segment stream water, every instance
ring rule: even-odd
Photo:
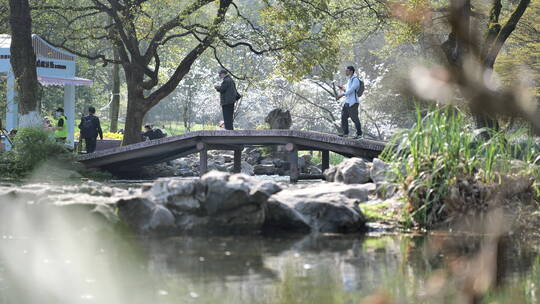
[[[382,293],[393,301],[368,303],[465,303],[462,297],[465,290],[482,289],[483,284],[492,277],[492,284],[497,286],[485,299],[485,303],[540,303],[540,262],[537,244],[510,236],[493,248],[487,245],[485,236],[440,233],[418,234],[291,235],[212,236],[154,238],[139,238],[127,235],[99,222],[82,222],[75,217],[67,219],[65,214],[30,212],[25,209],[10,215],[10,227],[0,221],[0,304],[22,304],[29,303],[50,304],[103,303],[111,304],[168,303],[247,303],[292,304],[362,303],[366,296]],[[477,254],[483,247],[488,254],[498,248],[499,253],[494,260],[486,253],[480,259]],[[141,187],[141,184],[117,181],[115,187]],[[301,183],[297,187],[307,186]]]
[[[436,274],[451,268],[451,258],[473,256],[475,237],[464,243],[454,241],[464,239],[445,235],[355,235],[343,236],[335,235],[270,237],[265,236],[205,237],[179,237],[156,239],[132,238],[109,233],[94,233],[90,231],[68,232],[56,238],[43,237],[5,236],[0,237],[0,303],[238,303],[361,303],[361,299],[381,290],[399,303],[460,303],[450,280],[444,281],[445,295],[430,296],[441,282]],[[502,291],[493,296],[500,303],[538,303],[540,272],[536,247],[528,243],[510,239],[506,243],[499,267],[505,270],[501,273]],[[452,239],[450,247],[435,248],[434,244],[442,244]]]

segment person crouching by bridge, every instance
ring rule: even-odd
[[[54,135],[56,142],[63,143],[65,143],[66,139],[68,135],[67,119],[65,115],[64,116],[64,112],[63,108],[60,107],[56,109],[55,115],[58,120],[57,125],[54,129]]]
[[[152,140],[162,138],[166,136],[159,128],[153,129],[151,125],[145,125],[145,132],[142,133],[143,139],[144,140]]]
[[[220,70],[218,75],[222,79],[222,83],[220,85],[216,84],[214,86],[216,90],[220,93],[220,103],[222,107],[225,129],[228,130],[234,130],[233,126],[234,106],[236,101],[241,97],[238,93],[236,89],[236,85],[226,69]]]
[[[343,133],[339,135],[345,137],[349,135],[349,128],[348,121],[349,117],[354,123],[357,131],[355,139],[361,139],[363,135],[359,118],[359,97],[357,93],[361,88],[361,82],[358,77],[354,75],[355,73],[355,68],[352,66],[348,66],[345,71],[345,73],[348,79],[347,87],[339,86],[338,87],[342,92],[335,97],[338,99],[345,97],[345,101],[342,109],[341,116],[341,125]]]
[[[95,107],[89,107],[88,110],[89,114],[83,117],[82,117],[81,121],[79,125],[81,136],[85,141],[86,151],[88,153],[93,153],[96,148],[98,134],[102,141],[103,139],[103,134],[100,123],[99,118],[95,114]]]

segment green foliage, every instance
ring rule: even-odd
[[[444,201],[448,197],[450,188],[462,180],[492,184],[498,182],[501,175],[506,174],[524,174],[538,176],[534,164],[535,159],[540,153],[540,149],[526,130],[513,135],[492,132],[488,140],[484,139],[476,133],[463,114],[457,109],[450,107],[432,110],[424,117],[417,110],[417,122],[412,129],[396,136],[383,153],[382,158],[399,166],[396,170],[407,193],[411,219],[417,224],[424,227],[431,227],[445,220],[448,216]],[[516,159],[523,161],[518,167],[515,163]],[[523,138],[527,139],[518,143],[510,144]],[[401,166],[405,167],[404,171]]]
[[[390,12],[395,18],[390,20],[385,30],[385,39],[389,47],[396,47],[401,44],[406,43],[411,43],[416,44],[424,33],[428,30],[425,26],[429,23],[432,16],[431,10],[436,6],[435,1],[413,0],[406,1],[403,1],[390,3],[389,8]]]
[[[265,6],[260,10],[261,22],[265,27],[272,41],[284,47],[277,55],[279,72],[288,80],[298,80],[315,70],[325,78],[332,77],[331,73],[344,57],[350,58],[354,55],[352,49],[355,40],[365,38],[378,22],[375,12],[383,11],[384,5],[376,2],[369,4],[367,9],[364,1],[352,0],[327,0],[307,1],[297,0],[276,2],[265,0]]]
[[[372,204],[360,204],[359,207],[366,218],[368,222],[401,222],[402,220],[401,218],[403,214],[401,209],[392,207],[392,202],[387,201],[383,201],[378,203]]]
[[[261,151],[261,156],[264,157],[270,157],[272,153],[274,153],[276,151],[276,147],[274,146],[262,146],[258,149]]]
[[[317,63],[327,62],[335,64],[339,51],[340,40],[339,39],[339,25],[337,22],[327,19],[323,12],[331,9],[327,1],[310,1],[313,3],[308,4],[297,1],[285,1],[276,6],[275,3],[269,4],[261,11],[262,21],[266,26],[273,37],[282,43],[285,47],[284,51],[279,57],[280,66],[284,76],[290,80],[299,79],[310,72]]]
[[[27,175],[38,166],[48,160],[53,159],[63,161],[72,159],[71,153],[61,144],[56,143],[49,133],[39,128],[27,128],[19,130],[14,139],[14,150],[5,152],[0,155],[0,168],[1,176],[6,177],[21,177]]]
[[[188,131],[185,127],[185,126],[177,122],[169,121],[165,121],[167,122],[157,122],[153,123],[154,127],[159,128],[163,126],[166,127],[161,130],[165,132],[166,132],[168,136],[180,135],[188,132]],[[190,130],[191,132],[205,130],[214,130],[218,128],[216,125],[197,124],[193,124]]]
[[[101,180],[111,179],[112,175],[108,173],[94,170],[89,170],[75,160],[75,155],[68,151],[64,145],[56,142],[54,138],[47,132],[39,128],[26,128],[20,129],[14,140],[14,148],[10,151],[0,153],[0,178],[13,178],[17,179],[27,177],[31,174],[37,176],[37,178],[58,179],[66,180],[67,179],[84,177]]]
[[[262,123],[258,125],[254,128],[257,130],[268,130],[270,129],[270,125],[267,123]]]
[[[529,7],[525,12],[523,16],[515,30],[509,38],[497,60],[495,67],[496,72],[500,75],[504,85],[509,86],[513,85],[518,78],[525,76],[530,80],[533,93],[537,99],[540,98],[540,62],[538,59],[540,56],[540,36],[538,36],[540,20],[540,1],[531,1]]]
[[[40,128],[26,128],[19,130],[13,141],[14,147],[14,152],[21,162],[24,162],[25,166],[30,170],[40,163],[50,158],[56,158],[69,153],[63,145],[56,142],[54,138],[50,136],[50,134]]]
[[[342,162],[345,158],[344,156],[337,153],[331,152],[329,153],[330,159],[330,165],[337,165]],[[312,162],[316,164],[322,163],[322,153],[320,152],[318,152],[313,155]]]

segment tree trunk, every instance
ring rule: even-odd
[[[448,38],[441,46],[451,66],[458,68],[463,69],[464,60],[470,55],[469,51],[468,40],[472,39],[471,30],[470,28],[471,24],[470,20],[472,13],[470,0],[461,1],[455,0],[451,4],[453,7],[453,29]],[[484,128],[488,129],[499,130],[499,125],[497,120],[495,117],[491,117],[485,114],[485,109],[477,107],[475,103],[471,103],[471,113],[475,120],[476,127],[480,129]],[[487,139],[489,136],[489,132],[482,132],[482,136]],[[488,39],[495,34],[493,33],[488,33]],[[491,13],[501,11],[494,8]],[[482,50],[483,53],[487,53],[487,50]],[[495,20],[492,16],[489,20]]]
[[[505,25],[501,27],[499,23],[499,17],[502,6],[500,0],[494,0],[492,4],[492,8],[490,12],[488,27],[482,50],[482,58],[484,70],[490,73],[493,70],[496,59],[502,47],[515,28],[530,3],[530,0],[521,0],[509,18]],[[486,128],[498,131],[501,129],[497,118],[485,114],[485,109],[477,109],[471,108],[476,121],[477,128]],[[489,137],[487,133],[484,132],[484,137]]]
[[[142,126],[144,117],[148,111],[139,105],[143,104],[144,100],[138,99],[128,99],[128,103],[126,117],[128,118],[125,123],[124,134],[122,145],[124,146],[141,142],[142,138]]]
[[[191,116],[193,100],[193,90],[192,86],[188,86],[188,97],[187,102],[184,108],[184,113],[183,118],[184,122],[185,130],[186,133],[191,131]]]
[[[112,95],[113,93],[112,101],[110,107],[110,132],[118,132],[118,121],[120,102],[120,71],[119,64],[113,64],[112,75],[113,86],[112,87]],[[119,60],[118,52],[114,46],[114,60]]]
[[[124,65],[124,70],[127,84],[128,100],[124,132],[124,136],[122,144],[123,146],[140,142],[142,139],[142,128],[144,117],[151,107],[147,105],[147,101],[144,95],[143,83],[144,75],[142,71],[136,67],[131,65]]]
[[[39,126],[43,124],[40,115],[40,109],[38,97],[38,84],[36,68],[36,58],[32,44],[32,33],[30,9],[28,0],[9,0],[10,12],[10,16],[9,21],[11,29],[11,44],[10,48],[11,56],[10,61],[16,80],[16,85],[18,93],[19,109],[19,127]]]

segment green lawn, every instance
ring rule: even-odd
[[[153,126],[159,128],[163,131],[169,136],[176,135],[180,135],[186,133],[186,130],[182,122],[165,121],[167,122],[159,122],[149,123]],[[193,124],[190,131],[208,130],[212,130],[217,129],[217,126],[211,125]],[[110,121],[105,121],[101,120],[101,125],[103,132],[109,132],[110,128]],[[123,129],[126,124],[119,122],[118,125],[118,129]],[[75,121],[75,125],[78,126],[80,122],[80,118]],[[163,125],[166,128],[162,128]],[[76,128],[76,132],[79,130]]]
[[[184,123],[174,122],[161,122],[157,123],[153,123],[154,127],[157,127],[161,129],[169,135],[169,136],[174,135],[178,135],[186,133],[187,131],[183,124]],[[213,125],[193,124],[190,131],[210,130],[214,130],[217,129],[217,126]],[[163,125],[166,128],[162,128]]]
[[[331,151],[329,155],[330,157],[330,165],[336,165],[342,162],[345,158],[345,157],[339,154],[332,152]],[[322,162],[322,153],[320,152],[314,151],[313,154],[312,162],[315,164],[323,163]],[[306,153],[300,153],[303,154],[308,154],[308,152],[304,152]]]

